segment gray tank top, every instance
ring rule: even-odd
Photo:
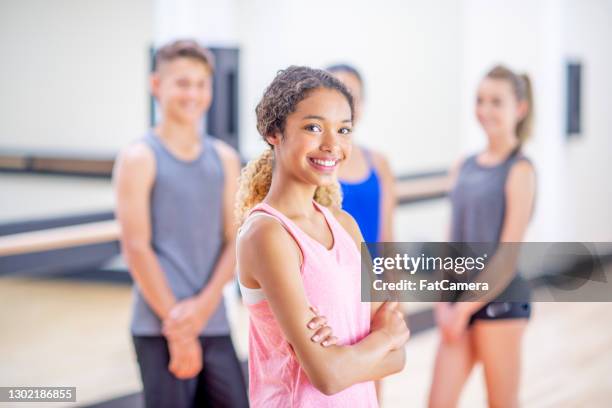
[[[477,163],[476,155],[469,156],[464,162],[460,170],[456,183],[450,194],[452,207],[451,236],[450,242],[480,242],[499,243],[505,216],[506,201],[505,190],[507,178],[510,170],[517,161],[528,160],[521,152],[517,151],[512,153],[506,160],[496,166],[483,166]]]
[[[450,197],[452,208],[451,231],[450,242],[477,242],[490,244],[489,253],[493,253],[497,247],[499,243],[505,217],[506,201],[505,187],[509,172],[513,165],[520,160],[529,160],[519,151],[514,151],[506,160],[495,166],[483,166],[477,163],[476,155],[468,157],[463,164],[454,187],[450,193]],[[502,299],[518,299],[525,300],[529,298],[530,288],[518,272],[515,277],[498,297]]]
[[[149,132],[143,140],[154,152],[156,164],[156,175],[150,200],[152,235],[152,246],[170,287],[177,299],[182,299],[196,295],[206,285],[210,278],[223,246],[223,203],[224,175],[222,162],[209,135],[202,138],[202,152],[198,158],[192,161],[183,161],[172,155],[153,132]],[[144,299],[137,285],[134,285],[134,298],[131,330],[133,335],[161,335],[161,327],[160,320]],[[201,334],[206,336],[225,335],[230,333],[223,299]]]

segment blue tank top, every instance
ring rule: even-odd
[[[151,131],[142,139],[153,151],[156,164],[156,173],[150,199],[152,235],[152,246],[170,287],[176,298],[180,300],[198,294],[209,281],[223,246],[223,207],[224,173],[221,160],[210,137],[206,136],[202,138],[202,151],[199,157],[191,161],[182,161],[173,155]],[[137,285],[134,285],[134,300],[131,330],[134,335],[161,335],[161,327],[160,320],[146,302]],[[200,334],[210,336],[230,334],[224,302],[221,302]]]
[[[369,169],[369,173],[367,177],[361,181],[357,182],[350,182],[339,180],[343,195],[342,208],[353,216],[359,226],[365,242],[378,242],[380,238],[381,210],[381,191],[380,180],[376,170],[372,162],[370,152],[364,149],[364,153]]]

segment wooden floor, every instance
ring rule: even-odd
[[[82,406],[136,392],[140,389],[140,381],[128,331],[131,289],[123,285],[15,278],[1,278],[0,283],[0,386],[76,386],[78,402],[69,406]],[[612,303],[539,303],[534,305],[533,318],[525,338],[524,372],[521,395],[522,405],[526,407],[604,407],[612,405]],[[421,407],[425,404],[438,337],[433,329],[412,338],[407,347],[407,364],[404,371],[387,379],[384,385],[384,407]],[[486,406],[481,369],[477,368],[470,379],[461,401],[461,407],[477,407]],[[246,314],[243,308],[233,302],[229,309],[235,330],[235,339],[240,355],[246,354]]]

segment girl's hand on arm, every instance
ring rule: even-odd
[[[328,347],[337,344],[338,338],[333,335],[333,332],[331,327],[327,325],[327,318],[320,315],[318,310],[315,306],[311,306],[310,309],[315,315],[310,321],[307,326],[307,327],[315,332],[310,339],[314,342],[320,344],[324,347]]]
[[[391,350],[396,350],[404,346],[410,337],[410,333],[406,325],[403,314],[398,307],[398,302],[385,302],[376,312],[372,320],[371,331],[373,333],[378,331],[385,334],[389,337]]]

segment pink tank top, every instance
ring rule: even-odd
[[[326,208],[313,201],[314,205],[324,216],[333,235],[333,247],[329,250],[304,232],[289,218],[265,203],[259,203],[250,212],[262,211],[278,219],[297,243],[303,254],[301,272],[303,284],[309,303],[317,307],[322,315],[326,316],[340,345],[355,344],[370,333],[370,304],[360,301],[360,255],[352,238]],[[330,397],[322,393],[311,384],[284,336],[266,300],[257,303],[247,306],[250,313],[249,342],[249,395],[251,407],[336,407],[378,407],[373,381],[356,384]]]

